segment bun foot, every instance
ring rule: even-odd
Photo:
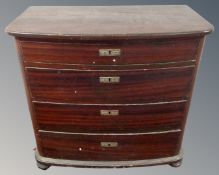
[[[37,161],[37,167],[42,170],[47,170],[50,166],[51,165],[44,164],[40,162]]]
[[[181,166],[182,164],[182,160],[178,160],[180,161],[173,162],[169,164],[171,167],[175,167],[176,168]]]

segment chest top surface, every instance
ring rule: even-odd
[[[213,26],[189,7],[185,5],[142,5],[140,6],[34,6],[30,7],[23,13],[19,16],[6,28],[6,32],[14,36],[43,37],[86,37],[109,36],[113,37],[120,36],[137,36],[142,37],[155,36],[159,36],[201,33],[208,33],[213,30]]]

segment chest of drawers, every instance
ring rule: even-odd
[[[15,37],[17,49],[21,64],[37,145],[36,158],[39,169],[47,169],[50,165],[65,166],[94,167],[125,167],[167,164],[174,166],[180,166],[182,159],[181,144],[196,74],[199,63],[205,35],[213,30],[213,26],[187,6],[177,6],[143,6],[79,7],[30,7],[22,15],[17,18],[6,28],[6,32]]]

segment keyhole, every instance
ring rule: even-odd
[[[111,113],[109,110],[108,114],[110,115]]]
[[[109,52],[109,55],[111,55],[111,50],[107,51]]]
[[[111,78],[109,78],[109,82],[111,82]]]

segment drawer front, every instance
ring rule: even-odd
[[[23,41],[17,41],[19,45],[22,50],[22,54],[24,61],[29,62],[57,63],[62,64],[78,64],[101,65],[114,65],[137,64],[159,63],[166,62],[176,62],[181,61],[192,60],[195,58],[196,52],[200,38],[183,38],[161,39],[130,41],[125,40],[121,41],[115,41],[107,42],[99,41],[87,43],[65,43],[45,42]]]
[[[62,159],[79,160],[98,161],[117,161],[149,159],[168,157],[176,155],[179,153],[181,132],[174,132],[159,134],[132,135],[93,135],[71,134],[44,133],[41,132],[38,134],[40,135],[42,152],[40,154],[45,157],[55,158]]]
[[[148,70],[116,71],[91,71],[59,69],[26,68],[26,74],[30,88],[33,101],[50,101],[55,102],[99,104],[106,103],[141,103],[163,101],[171,101],[186,98],[191,88],[192,81],[193,77],[194,67],[188,66],[189,67],[184,67],[161,69]]]
[[[146,105],[111,106],[101,105],[62,105],[58,104],[38,103],[34,103],[34,108],[38,127],[40,130],[51,131],[67,132],[84,133],[117,133],[148,132],[168,130],[177,129],[181,128],[184,118],[186,106],[186,101],[181,102]]]

